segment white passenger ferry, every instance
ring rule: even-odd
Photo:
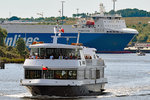
[[[107,82],[107,80],[104,76],[104,70],[105,66],[104,61],[95,54],[96,49],[92,48],[89,48],[79,45],[79,43],[76,43],[72,45],[62,44],[58,44],[56,39],[61,37],[60,36],[56,36],[56,33],[54,37],[53,35],[53,43],[42,43],[31,45],[30,46],[31,49],[30,58],[25,60],[25,62],[23,66],[24,68],[24,79],[21,80],[21,86],[25,86],[29,89],[33,96],[39,95],[58,96],[82,96],[89,95],[94,93],[98,94],[103,92],[104,90],[104,86]]]

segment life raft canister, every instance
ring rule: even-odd
[[[90,20],[89,19],[86,23],[86,25],[95,25],[95,22]]]

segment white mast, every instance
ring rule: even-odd
[[[56,36],[57,32],[56,27],[54,27],[54,32],[55,36],[51,36],[53,37],[53,44],[57,44],[57,40],[58,36]]]
[[[41,13],[37,13],[37,15],[39,15],[43,18],[44,13],[42,11]]]
[[[77,43],[78,45],[79,42],[80,34],[79,30],[78,32]]]
[[[104,3],[100,3],[100,14],[103,15],[104,15],[105,9],[104,5],[102,4]]]
[[[115,12],[115,4],[117,0],[112,0],[113,2],[113,9]]]
[[[64,10],[64,5],[65,1],[61,1],[62,5],[62,26],[63,24],[63,18],[64,14],[63,16]]]

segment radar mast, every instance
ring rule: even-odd
[[[100,3],[100,14],[103,15],[104,15],[105,11],[105,7],[104,7],[103,3]]]
[[[113,2],[113,9],[115,12],[115,4],[117,0],[112,0]]]

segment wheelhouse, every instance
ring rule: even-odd
[[[81,55],[80,57],[80,50],[82,50],[82,48],[78,46],[70,46],[68,47],[62,44],[60,45],[56,44],[58,45],[48,44],[46,45],[42,44],[39,44],[30,46],[31,47],[30,58],[31,59],[80,59]]]

